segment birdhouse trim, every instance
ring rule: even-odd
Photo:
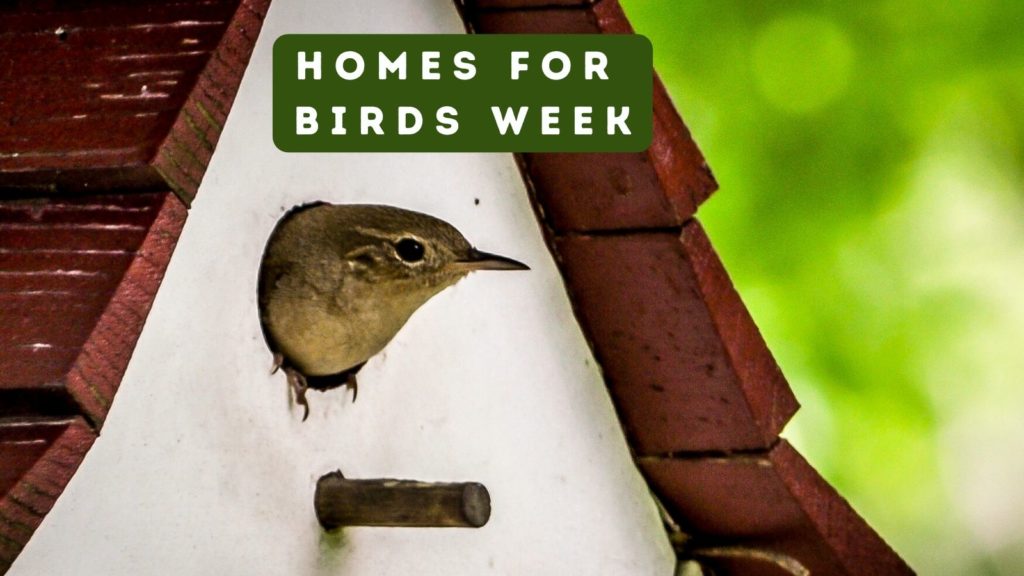
[[[0,142],[19,153],[0,154],[0,335],[0,460],[0,574],[6,571],[53,504],[99,433],[221,132],[270,0],[220,0],[119,6],[104,1],[78,8],[18,8],[0,13],[0,43],[12,56],[14,82],[0,85],[0,103],[0,120],[12,127]],[[654,77],[654,140],[648,151],[632,154],[519,154],[516,159],[578,318],[601,367],[637,465],[672,522],[687,533],[687,543],[724,544],[735,542],[791,557],[815,574],[908,574],[912,571],[779,434],[797,408],[797,402],[694,214],[717,185],[660,81]],[[617,0],[464,0],[457,5],[469,31],[477,33],[633,33]],[[779,574],[779,567],[753,558],[713,557],[702,560],[718,574]],[[69,90],[35,75],[41,61],[88,90]],[[148,60],[119,57],[154,53],[165,66],[151,67]],[[137,24],[158,24],[155,33],[139,36]]]

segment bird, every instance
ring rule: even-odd
[[[304,408],[303,422],[309,417],[309,407],[306,392],[310,388],[322,391],[342,386],[352,389],[354,402],[358,392],[356,375],[365,363],[384,348],[417,309],[435,295],[477,270],[529,270],[529,266],[510,258],[477,250],[452,224],[433,216],[392,206],[364,204],[336,204],[318,201],[295,206],[281,217],[268,238],[258,273],[258,305],[261,328],[273,358],[272,374],[282,369],[298,404]]]

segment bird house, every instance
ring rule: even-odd
[[[629,34],[631,28],[616,0],[355,1],[229,0],[124,3],[107,1],[20,3],[0,9],[0,339],[0,574],[209,574],[672,574],[689,559],[720,574],[908,574],[908,567],[780,435],[798,405],[695,215],[717,185],[661,83],[654,78],[654,138],[648,150],[632,153],[438,154],[286,154],[273,146],[270,115],[272,42],[285,33],[504,33]],[[440,217],[480,244],[529,263],[531,272],[473,276],[431,299],[361,371],[359,401],[340,394],[314,397],[306,423],[288,406],[289,390],[271,368],[256,311],[257,272],[264,243],[279,218],[294,205],[314,200],[395,205]],[[362,527],[325,531],[313,512],[319,480],[340,467],[346,478],[390,478],[432,483],[464,480],[489,491],[490,519],[480,528]],[[521,63],[543,73],[542,54]]]

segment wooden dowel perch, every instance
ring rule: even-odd
[[[321,525],[328,530],[344,526],[437,527],[480,527],[487,523],[490,515],[490,496],[485,486],[476,482],[456,483],[431,483],[407,480],[381,479],[352,480],[344,478],[340,471],[322,476],[318,481],[314,497],[316,515]]]

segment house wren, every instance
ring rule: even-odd
[[[475,270],[525,270],[529,267],[515,260],[476,250],[453,225],[429,215],[382,205],[335,205],[319,202],[295,207],[281,218],[267,241],[259,273],[258,296],[261,325],[268,344],[274,354],[274,370],[283,369],[296,396],[296,402],[305,408],[303,420],[309,415],[306,388],[324,390],[343,385],[353,389],[353,400],[357,391],[355,375],[370,357],[382,350],[415,311],[433,296]]]

